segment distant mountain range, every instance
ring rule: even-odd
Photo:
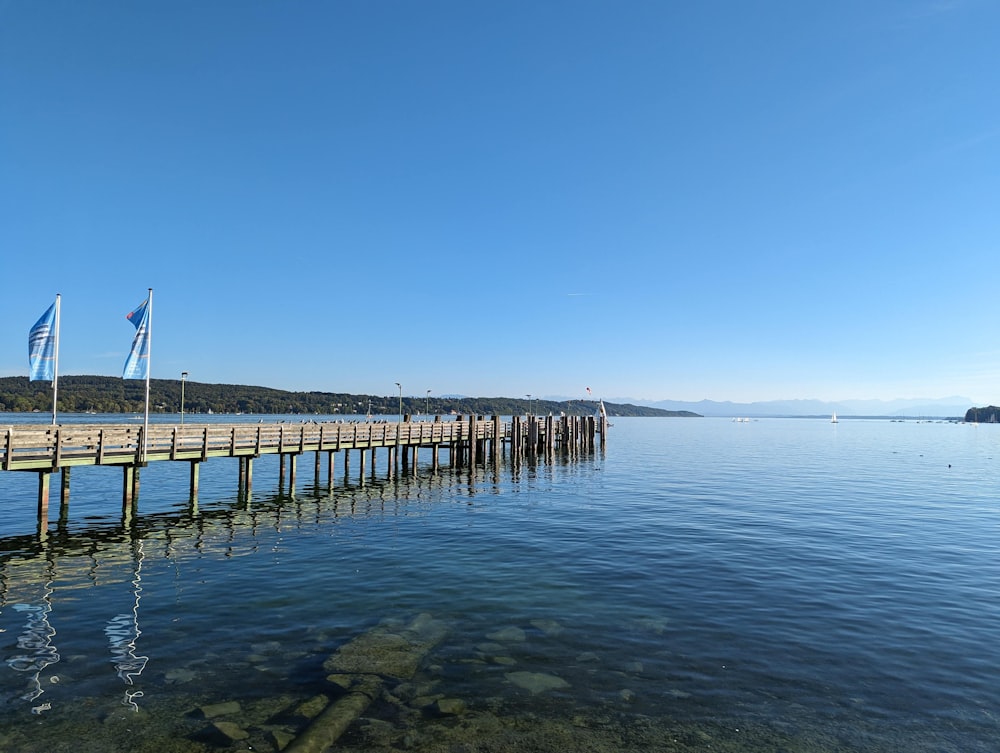
[[[704,416],[723,417],[743,416],[748,417],[819,416],[836,413],[840,416],[937,417],[963,417],[968,409],[975,405],[971,399],[958,396],[936,399],[898,399],[889,401],[877,400],[848,400],[833,402],[817,400],[783,400],[741,403],[725,401],[721,402],[706,400],[695,402],[666,400],[662,401],[646,401],[633,398],[610,398],[616,402],[625,402],[674,411],[690,411]]]

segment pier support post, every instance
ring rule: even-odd
[[[289,492],[293,495],[296,483],[297,457],[297,454],[288,454],[289,462]]]
[[[123,521],[126,525],[130,524],[137,501],[138,497],[140,481],[140,466],[136,464],[128,464],[123,466]]]
[[[70,473],[71,469],[68,465],[61,469],[60,490],[60,518],[65,519],[68,513],[68,509],[70,492]]]
[[[249,498],[252,487],[252,466],[253,460],[252,456],[239,456],[238,487],[238,495],[243,498]]]
[[[469,434],[468,445],[469,459],[468,464],[470,468],[474,468],[477,462],[476,450],[477,440],[477,426],[475,414],[471,414],[469,418]]]
[[[198,496],[200,463],[202,461],[196,460],[192,460],[190,463],[190,482],[189,491],[190,501],[196,501]]]
[[[130,506],[132,502],[133,488],[133,478],[135,473],[135,469],[134,465],[123,465],[123,496],[122,498],[123,506]]]
[[[492,433],[492,443],[491,447],[492,453],[492,460],[495,467],[499,465],[502,451],[503,437],[503,431],[501,418],[498,414],[492,417],[493,422]]]
[[[359,452],[360,478],[363,480],[365,476],[366,468],[366,459],[365,450],[361,449]],[[372,463],[374,468],[374,449],[373,454]]]
[[[39,530],[47,530],[48,524],[48,512],[50,488],[52,470],[40,471],[38,477],[38,486],[37,509],[39,525]]]
[[[327,462],[328,474],[327,485],[328,489],[332,488],[334,484],[334,473],[335,455],[335,451],[329,449]]]

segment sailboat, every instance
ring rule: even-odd
[[[603,399],[599,399],[597,408],[595,412],[595,417],[599,422],[603,421],[605,426],[609,427],[613,425],[606,419],[608,418],[606,408],[603,402]]]
[[[835,412],[832,414],[831,423],[838,423],[838,419],[836,414]]]

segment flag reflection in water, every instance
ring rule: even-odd
[[[56,633],[49,620],[49,616],[52,610],[51,597],[53,591],[50,580],[44,586],[44,592],[38,604],[18,603],[13,605],[14,610],[26,614],[25,632],[18,638],[17,648],[24,652],[6,659],[6,663],[15,671],[29,673],[29,683],[26,691],[20,698],[30,702],[36,701],[45,692],[41,674],[47,667],[61,660],[58,651],[52,640]],[[32,713],[39,714],[50,709],[52,704],[45,702],[32,707]],[[50,683],[58,683],[58,675],[53,675],[48,678]]]
[[[142,632],[139,628],[138,615],[141,593],[141,571],[144,554],[142,540],[136,543],[133,551],[135,566],[133,582],[134,602],[131,612],[120,614],[110,620],[104,631],[109,641],[112,658],[118,675],[127,685],[122,703],[138,712],[138,706],[134,699],[143,697],[143,691],[131,689],[136,679],[143,672],[149,657],[136,655],[136,643]]]

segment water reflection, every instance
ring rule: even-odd
[[[110,620],[104,631],[109,640],[112,657],[119,678],[129,686],[134,686],[136,678],[141,675],[150,657],[136,655],[136,643],[141,633],[139,626],[139,607],[142,589],[141,584],[141,572],[144,554],[144,542],[140,540],[133,545],[135,567],[132,581],[134,600],[131,611],[120,614]],[[144,696],[143,691],[126,688],[123,704],[138,712],[138,706],[134,699]]]
[[[43,670],[60,661],[60,655],[53,641],[56,631],[50,622],[53,588],[52,561],[46,563],[46,579],[41,586],[42,592],[36,602],[19,602],[12,605],[14,611],[25,616],[25,626],[15,645],[20,652],[7,658],[5,663],[14,671],[28,674],[27,690],[19,697],[23,700],[33,702],[39,699],[45,692],[45,682],[42,677]],[[32,713],[39,714],[51,709],[51,703],[47,701],[32,706]],[[59,677],[52,673],[47,679],[48,684],[58,683]]]

